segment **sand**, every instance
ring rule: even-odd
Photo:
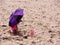
[[[60,0],[0,0],[0,45],[60,45]],[[9,17],[13,11],[14,11],[18,8],[20,8],[24,9],[24,17],[22,19],[23,22],[19,23],[19,26],[18,24],[19,31],[22,30],[20,31],[25,31],[25,34],[23,35],[27,35],[28,33],[28,31],[33,29],[35,32],[34,36],[30,37],[32,36],[28,36],[28,38],[24,38],[21,36],[17,36],[19,35],[15,36],[10,34],[9,31],[10,30],[11,30],[8,24],[9,24]],[[5,25],[7,26],[2,26]]]

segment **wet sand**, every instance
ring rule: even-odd
[[[60,45],[60,0],[0,0],[0,45]],[[24,10],[24,17],[22,19],[23,22],[19,23],[18,27],[20,32],[21,29],[21,31],[25,31],[26,34],[23,35],[27,35],[29,30],[33,29],[35,32],[34,36],[33,37],[29,36],[27,37],[29,38],[24,38],[21,36],[15,36],[11,35],[8,31],[10,30],[10,27],[8,25],[9,21],[9,17],[12,12],[16,10],[14,9],[18,9],[16,8],[23,8]],[[6,26],[3,26],[4,25]]]

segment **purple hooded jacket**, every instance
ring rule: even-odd
[[[9,22],[9,26],[13,26],[18,24],[20,22],[17,20],[21,20],[21,18],[22,18],[24,14],[24,10],[22,9],[17,9],[16,11],[12,13],[9,19],[10,19]]]

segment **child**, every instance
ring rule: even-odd
[[[20,21],[21,23],[21,18],[22,18],[24,14],[23,13],[23,9],[17,9],[16,11],[11,14],[9,22],[9,26],[13,29],[11,31],[14,35],[18,34],[18,30],[17,23],[18,25]]]

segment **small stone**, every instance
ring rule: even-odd
[[[29,37],[25,36],[23,37],[26,39]]]
[[[39,0],[34,0],[37,1]]]
[[[7,37],[3,37],[3,40],[7,40],[8,38]]]
[[[59,35],[60,35],[60,31],[57,31]]]
[[[54,28],[54,26],[51,27]]]
[[[52,38],[57,34],[51,34],[51,37],[49,38]]]
[[[27,32],[26,30],[23,31],[25,35]]]
[[[19,44],[22,45],[24,44]]]
[[[46,18],[46,16],[43,16],[43,18]]]
[[[8,27],[6,25],[2,25],[2,27]]]
[[[36,44],[36,42],[34,41],[32,41],[32,44]]]
[[[49,34],[50,33],[53,31],[49,30]]]
[[[33,41],[32,41],[32,43],[37,43]]]
[[[41,9],[40,7],[39,9]]]
[[[47,11],[42,11],[42,14],[45,14],[46,12]]]
[[[37,18],[36,16],[35,18]]]
[[[23,25],[26,26],[28,25]]]
[[[6,34],[5,32],[4,34]]]
[[[49,41],[50,43],[54,43],[51,38]]]
[[[60,13],[57,13],[57,15],[60,15]]]

